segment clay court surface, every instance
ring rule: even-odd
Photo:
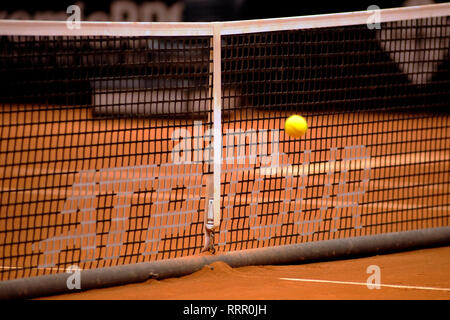
[[[159,168],[171,164],[169,157],[174,142],[170,137],[177,123],[170,127],[162,121],[147,122],[142,119],[114,120],[94,120],[84,111],[47,110],[37,114],[22,112],[1,121],[18,127],[8,133],[12,138],[16,133],[19,144],[3,143],[0,148],[4,155],[0,160],[5,164],[3,189],[12,201],[2,208],[0,230],[9,230],[5,241],[3,261],[5,278],[20,278],[48,272],[46,266],[60,260],[64,266],[75,263],[85,269],[173,258],[176,249],[185,248],[179,255],[186,256],[196,254],[203,241],[203,211],[192,215],[192,208],[205,208],[204,200],[200,196],[204,191],[206,177],[200,165],[192,165],[189,179],[175,169],[169,173]],[[310,131],[301,142],[285,139],[281,130],[279,168],[274,172],[266,172],[257,164],[226,164],[223,169],[222,226],[217,238],[219,252],[224,252],[286,244],[410,230],[448,225],[449,156],[445,150],[450,138],[447,117],[429,115],[417,122],[418,115],[379,113],[351,114],[344,115],[310,116]],[[236,269],[217,263],[189,276],[54,297],[60,299],[351,299],[450,299],[450,290],[382,287],[378,290],[369,290],[365,284],[370,275],[365,272],[371,264],[381,267],[381,284],[450,289],[450,247],[358,259],[291,266],[255,266]],[[242,126],[242,130],[280,128],[286,115],[266,114]],[[330,191],[331,200],[317,199],[313,195],[323,195],[326,179],[347,189]],[[341,195],[362,190],[364,194],[358,206]],[[225,129],[241,129],[241,121],[229,121]],[[120,199],[125,199],[128,210],[114,209]],[[154,177],[171,184],[169,192],[158,184]],[[95,183],[98,188],[94,193],[83,186],[86,182]],[[295,196],[289,191],[297,185],[305,186]],[[345,161],[345,146],[356,152]],[[347,170],[345,163],[352,169],[352,177],[339,172]],[[110,190],[120,187],[124,195],[120,197]],[[335,233],[335,221],[341,221],[342,230]],[[96,257],[104,258],[96,265],[87,262]],[[148,143],[147,138],[163,137],[156,143]],[[304,283],[280,278],[309,279]],[[126,235],[129,242],[124,246],[119,238]],[[283,213],[288,207],[295,213],[290,215]],[[308,161],[301,157],[309,149]],[[44,125],[35,119],[48,119]],[[347,135],[351,132],[364,132],[360,135]],[[23,138],[30,134],[37,136],[33,139]],[[86,194],[93,202],[85,201]],[[34,232],[20,232],[26,228]],[[269,212],[282,214],[262,215]],[[161,229],[161,225],[174,226]],[[277,119],[271,122],[260,119]],[[88,214],[78,214],[78,209]],[[122,255],[123,259],[112,258]]]
[[[203,211],[196,215],[197,208],[203,208],[206,179],[202,165],[173,165],[169,158],[175,142],[169,138],[181,122],[176,121],[170,126],[162,120],[129,119],[95,120],[87,110],[57,109],[31,111],[23,106],[17,106],[15,111],[2,117],[2,123],[14,126],[7,135],[17,143],[1,143],[3,171],[3,200],[9,205],[1,207],[0,231],[12,230],[5,234],[3,266],[15,268],[8,278],[17,278],[41,274],[56,261],[66,261],[65,266],[75,263],[83,268],[90,268],[173,258],[171,251],[184,247],[183,256],[196,254],[203,241]],[[443,150],[450,141],[450,130],[445,116],[384,113],[349,113],[323,116],[307,116],[311,128],[303,140],[286,139],[281,129],[279,148],[284,154],[279,157],[279,169],[265,172],[260,164],[224,164],[222,176],[222,223],[217,238],[220,252],[354,236],[367,235],[447,225],[449,178],[446,174],[450,165],[449,155]],[[223,130],[280,129],[287,114],[266,112],[258,114],[257,119],[242,122],[239,115],[231,115]],[[326,200],[315,195],[323,195],[326,181],[335,185]],[[353,193],[361,194],[358,207],[347,195]],[[343,227],[341,232],[327,232],[335,229],[338,219]],[[90,264],[92,258],[104,258],[98,266]],[[345,161],[346,146],[350,147],[350,160]],[[120,238],[127,235],[128,245],[122,245]],[[347,167],[353,169],[350,174],[340,172]],[[224,156],[230,156],[230,150],[225,148]],[[93,192],[89,189],[94,183],[97,189]],[[350,131],[362,133],[349,136]],[[194,130],[191,122],[186,128]],[[148,144],[148,138],[157,140]],[[113,257],[124,256],[121,261]],[[116,195],[118,189],[124,194]]]
[[[325,300],[343,299],[374,300],[378,299],[427,300],[450,300],[450,246],[391,254],[344,260],[297,265],[269,266],[251,266],[234,269],[223,263],[217,262],[205,267],[199,271],[187,276],[162,280],[151,280],[141,283],[50,297],[44,299],[81,299],[85,300],[106,299],[126,300],[130,299],[175,300],[290,300],[316,299]],[[380,266],[381,289],[369,289],[366,284],[370,275],[366,271],[370,265]],[[290,278],[303,279],[308,281],[283,280],[280,278]],[[317,280],[326,280],[323,282],[314,282]]]

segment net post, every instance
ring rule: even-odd
[[[221,159],[222,145],[221,122],[221,101],[222,97],[221,86],[221,23],[216,22],[212,24],[213,39],[211,39],[212,45],[212,61],[210,65],[210,70],[212,70],[212,76],[210,76],[210,83],[212,90],[212,97],[213,111],[209,113],[208,122],[212,124],[213,140],[213,148],[210,152],[209,166],[206,189],[205,218],[205,238],[203,251],[208,251],[215,253],[214,239],[215,233],[219,227],[221,218],[220,205]],[[212,165],[211,162],[211,155],[212,157]]]

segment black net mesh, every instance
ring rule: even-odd
[[[219,252],[411,230],[449,225],[450,166],[449,71],[450,25],[447,16],[380,24],[380,29],[371,29],[364,25],[222,36],[222,132],[221,225],[215,237]],[[200,254],[203,243],[205,201],[212,143],[212,52],[211,37],[86,37],[2,36],[0,40],[0,191],[0,280],[63,272],[72,264],[88,269]],[[309,128],[305,136],[295,139],[284,132],[285,119],[294,113],[306,117]]]

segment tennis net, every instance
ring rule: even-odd
[[[448,112],[450,97],[450,4],[331,15],[238,22],[189,24],[139,23],[81,23],[79,30],[58,22],[0,21],[0,189],[0,280],[5,280],[65,272],[70,265],[93,269],[200,254],[209,234],[212,247],[220,252],[449,226],[450,192],[450,120]],[[284,134],[284,120],[293,113],[305,116],[310,128],[305,136],[297,140]]]

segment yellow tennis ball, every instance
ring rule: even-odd
[[[296,115],[291,115],[285,122],[285,131],[288,135],[293,137],[295,138],[299,138],[305,134],[308,129],[308,126],[306,121],[302,116]]]

